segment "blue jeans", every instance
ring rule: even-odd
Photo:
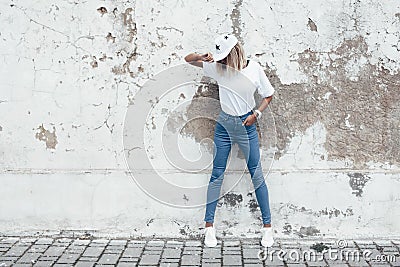
[[[234,143],[238,144],[246,160],[247,167],[251,175],[252,181],[255,191],[258,204],[261,210],[263,224],[271,224],[271,217],[269,204],[268,191],[264,178],[261,166],[258,135],[255,123],[249,126],[243,126],[242,122],[253,112],[251,111],[241,116],[233,116],[221,111],[219,115],[215,128],[214,139],[214,149],[213,168],[211,177],[209,181],[207,192],[207,203],[204,221],[213,223],[216,207],[218,202],[227,161],[231,148]]]

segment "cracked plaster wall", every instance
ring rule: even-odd
[[[55,1],[51,3],[36,1],[1,1],[0,22],[1,71],[0,110],[4,115],[0,121],[1,186],[0,231],[9,233],[27,230],[93,230],[109,234],[150,235],[198,236],[202,226],[203,208],[184,210],[164,206],[150,198],[139,189],[127,174],[122,143],[123,121],[128,105],[135,105],[135,94],[151,76],[167,67],[182,63],[184,55],[193,51],[203,52],[211,49],[211,42],[217,33],[233,32],[243,44],[248,57],[260,62],[276,91],[270,111],[259,124],[268,130],[261,134],[261,149],[268,156],[273,149],[274,162],[266,180],[269,188],[273,222],[277,234],[283,237],[326,236],[388,236],[400,234],[399,219],[400,103],[400,5],[398,1],[233,1],[164,1]],[[222,199],[217,207],[216,224],[223,236],[255,234],[260,224],[259,211],[248,177]],[[196,121],[183,130],[193,146],[212,136],[214,124],[208,121]],[[196,99],[206,96],[217,96],[217,86],[205,78],[205,86],[183,96]],[[164,165],[159,169],[171,175],[185,177],[180,171]],[[183,116],[189,116],[202,111],[193,101]],[[171,127],[182,118],[165,110]],[[209,172],[197,174],[198,179],[208,180]],[[271,158],[265,157],[264,167],[271,166]],[[209,144],[201,143],[210,154]],[[269,124],[275,120],[276,132]],[[229,173],[223,182],[229,183]]]

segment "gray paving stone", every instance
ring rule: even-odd
[[[159,255],[159,257],[162,253],[162,250],[144,250],[143,254],[141,255]]]
[[[9,266],[13,265],[16,261],[17,259],[13,260],[0,260],[0,264],[3,264],[5,266]],[[2,265],[1,267],[3,267]]]
[[[67,253],[74,254],[81,254],[85,251],[86,247],[84,246],[82,246],[70,245],[66,250],[65,252]]]
[[[389,247],[383,247],[382,251],[383,252],[381,253],[386,255],[390,253],[391,254],[397,254],[395,253],[399,254],[399,249],[398,251],[397,247],[393,246]],[[394,253],[391,253],[392,252]]]
[[[200,255],[182,255],[181,260],[181,265],[200,265],[201,259]]]
[[[74,246],[86,246],[90,244],[90,240],[75,239],[72,243]]]
[[[274,260],[268,259],[264,262],[260,259],[258,254],[262,247],[258,244],[259,240],[250,239],[234,240],[223,240],[214,248],[207,248],[200,240],[188,240],[184,241],[171,239],[155,240],[107,239],[82,240],[70,238],[0,238],[0,263],[16,266],[83,266],[159,266],[257,266],[282,266],[306,266],[306,262],[293,260],[286,256],[287,262],[280,261],[277,254],[280,248],[275,245],[264,252],[269,253],[275,249]],[[354,246],[339,251],[343,254],[347,251],[356,251],[369,250],[373,252],[371,258],[383,255],[399,257],[399,248],[395,245],[398,240],[387,242],[378,240],[371,242],[353,242]],[[362,256],[360,261],[349,261],[349,265],[342,261],[329,260],[325,262],[309,260],[307,266],[311,267],[316,266],[369,266]],[[310,250],[310,246],[320,242],[310,241],[298,241],[276,242],[287,249],[301,251]],[[387,262],[371,262],[371,266],[392,266]],[[323,243],[329,245],[336,244],[330,240]],[[396,266],[397,262],[391,265]]]
[[[160,251],[164,248],[161,246],[145,246],[145,250],[151,250]]]
[[[384,267],[388,266],[392,266],[388,263],[380,262],[370,262],[370,266],[373,267],[381,267],[386,266]]]
[[[147,246],[152,246],[163,247],[165,243],[165,241],[161,240],[150,240],[149,242],[148,240]]]
[[[199,255],[201,254],[201,250],[194,250],[196,251],[190,250],[184,250],[182,253],[182,255]]]
[[[36,240],[35,244],[38,245],[51,245],[54,241],[54,239],[50,238],[40,238]]]
[[[141,254],[143,250],[142,248],[130,247],[129,247],[125,249],[122,255],[122,257],[139,257]]]
[[[391,241],[394,245],[399,246],[400,244],[400,240],[391,240]]]
[[[54,266],[52,265],[56,262],[54,261],[44,261],[41,260],[37,261],[34,265],[34,267],[47,267]]]
[[[205,264],[212,264],[210,263],[214,264],[216,263],[221,264],[222,258],[209,259],[203,258],[202,261],[202,265]]]
[[[119,258],[119,254],[103,254],[98,262],[100,264],[110,264],[115,265],[117,262]]]
[[[161,262],[179,262],[181,259],[182,258],[161,258]]]
[[[190,247],[198,247],[202,246],[202,245],[201,241],[194,240],[190,240],[185,242],[185,246]]]
[[[139,258],[121,258],[120,257],[119,262],[134,263],[139,261],[141,259]]]
[[[239,246],[225,246],[224,245],[223,250],[230,251],[240,250],[243,249]]]
[[[19,241],[20,242],[24,244],[31,244],[36,242],[37,240],[37,238],[33,237],[21,237]]]
[[[107,245],[110,241],[109,239],[93,239],[90,243],[89,245],[105,245],[103,246]]]
[[[104,247],[98,247],[95,246],[91,247],[87,247],[83,254],[83,256],[90,257],[98,257],[103,253],[104,249]]]
[[[246,264],[256,264],[264,262],[260,259],[243,259],[243,263]],[[269,262],[267,261],[267,263],[271,263]],[[282,263],[283,265],[283,262]]]
[[[205,248],[203,251],[203,258],[220,258],[222,257],[221,252],[221,250],[220,249],[210,248]]]
[[[128,262],[120,262],[115,266],[120,267],[129,267],[136,266],[131,264],[133,263]]]
[[[40,258],[39,257],[39,261],[54,261],[54,262],[60,257],[58,256],[47,256],[43,254],[42,254]]]
[[[96,262],[98,261],[98,257],[97,257],[81,256],[79,259],[79,261],[92,262]]]
[[[222,253],[224,254],[222,255],[241,255],[241,248],[239,247],[231,247],[228,249],[227,250],[225,246]]]
[[[66,248],[67,247],[50,246],[52,247],[50,247],[45,251],[43,255],[48,256],[53,256],[57,257],[62,255]]]
[[[12,247],[14,245],[10,243],[0,243],[0,247],[3,248],[7,248],[8,249]]]
[[[122,252],[125,248],[124,246],[110,246],[110,245],[106,247],[104,251],[105,254],[121,254]]]
[[[346,261],[336,260],[326,260],[329,266],[334,265],[343,265],[343,266],[347,264]]]
[[[226,265],[242,265],[242,259],[241,255],[223,255],[223,264]]]
[[[183,247],[183,251],[182,249],[183,254],[194,254],[198,253],[197,254],[201,253],[202,249],[203,250],[201,247],[195,248],[197,247]]]
[[[241,245],[240,241],[238,240],[232,240],[228,241],[224,241],[223,246],[226,247],[240,247]]]
[[[326,267],[324,266],[329,266],[328,263],[327,263],[324,261],[307,261],[307,265],[311,267],[323,266]],[[297,263],[296,261],[295,263]]]
[[[258,254],[260,250],[258,247],[258,249],[254,248],[243,248],[243,258],[254,258],[258,259]]]
[[[243,247],[244,246],[249,246],[247,245],[253,246],[255,245],[260,246],[260,240],[256,239],[246,239],[241,241]]]
[[[263,264],[261,263],[244,263],[244,265],[242,266],[249,267],[263,267]]]
[[[72,264],[76,262],[80,257],[80,254],[76,254],[64,253],[57,261],[57,263],[64,264]]]
[[[41,255],[41,253],[26,253],[16,262],[19,263],[30,263],[28,264],[36,262],[37,260]]]
[[[124,246],[126,245],[128,241],[124,239],[113,239],[115,240],[110,240],[109,245],[114,246]]]
[[[160,257],[160,255],[148,254],[144,254],[146,255],[142,255],[141,260],[139,262],[140,265],[154,265],[158,264]]]
[[[376,245],[381,246],[385,246],[383,247],[387,246],[385,247],[389,246],[393,246],[393,244],[391,240],[375,240],[373,241]]]
[[[369,266],[369,265],[362,257],[359,261],[355,260],[356,261],[348,261],[348,264],[351,266]]]
[[[158,266],[167,267],[178,267],[179,265],[179,263],[169,263],[163,262]]]
[[[93,267],[95,264],[95,262],[94,262],[79,261],[73,266],[78,267]]]
[[[167,240],[166,245],[166,246],[171,245],[171,246],[184,245],[185,242],[177,240]]]
[[[46,245],[39,244],[35,244],[31,246],[27,252],[34,253],[42,253],[46,251],[49,247],[49,245],[45,244]]]
[[[74,240],[70,238],[59,238],[55,240],[54,244],[56,244],[60,243],[64,244],[68,243],[68,244],[72,242]]]
[[[4,255],[5,256],[22,256],[29,247],[27,246],[14,246],[10,248]]]
[[[180,258],[182,250],[180,249],[169,248],[165,248],[163,251],[162,256],[162,258]]]
[[[146,241],[144,240],[131,240],[129,241],[127,246],[130,247],[130,246],[137,247],[143,247],[146,243]]]
[[[2,239],[0,243],[5,244],[14,244],[20,240],[20,238],[14,237],[7,237],[3,239]]]

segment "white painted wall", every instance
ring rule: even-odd
[[[158,202],[142,191],[129,174],[125,160],[123,142],[123,127],[128,104],[137,105],[135,95],[149,78],[168,67],[183,63],[183,57],[191,51],[211,51],[213,38],[220,33],[238,31],[248,56],[273,69],[284,86],[308,81],[299,67],[297,54],[307,49],[322,52],[332,51],[345,40],[359,34],[365,38],[371,57],[368,62],[387,69],[392,76],[399,72],[399,49],[400,4],[397,0],[379,2],[305,1],[244,1],[236,2],[195,0],[191,1],[165,0],[161,1],[87,1],[83,2],[63,1],[1,1],[0,53],[2,62],[0,66],[0,149],[0,233],[49,230],[94,230],[101,234],[149,236],[198,236],[203,225],[204,207],[190,209],[174,208]],[[273,163],[271,171],[266,179],[269,190],[273,225],[278,236],[319,235],[337,237],[386,237],[399,236],[400,198],[399,166],[382,162],[369,162],[367,167],[357,170],[350,159],[328,161],[329,153],[324,147],[327,132],[323,122],[317,122],[305,131],[296,133],[283,157]],[[250,212],[248,202],[256,198],[245,195],[253,188],[247,173],[233,192],[244,197],[239,205],[218,207],[215,221],[219,236],[256,235],[261,223],[256,212]],[[211,168],[189,176],[169,165],[158,165],[160,173],[166,177],[178,177],[206,185]],[[358,197],[350,185],[354,172],[362,176],[362,194]],[[184,149],[195,158],[199,151],[194,140],[186,137]],[[362,60],[348,66],[348,79],[355,77],[366,62]],[[232,169],[225,178],[227,189],[231,178],[242,169]],[[267,170],[272,162],[267,152],[262,166]],[[318,26],[317,32],[308,29],[308,17]],[[108,13],[100,14],[99,7],[105,7]],[[239,17],[231,16],[233,10],[239,11]],[[142,169],[143,178],[151,173]],[[162,146],[155,140],[152,147]],[[150,132],[144,137],[153,140]],[[116,39],[106,38],[109,33]]]

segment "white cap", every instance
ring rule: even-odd
[[[214,42],[215,42],[215,46],[213,55],[213,59],[214,61],[218,61],[224,59],[230,52],[233,47],[237,44],[238,40],[234,35],[230,35],[228,34],[226,35],[222,35],[217,37]]]

